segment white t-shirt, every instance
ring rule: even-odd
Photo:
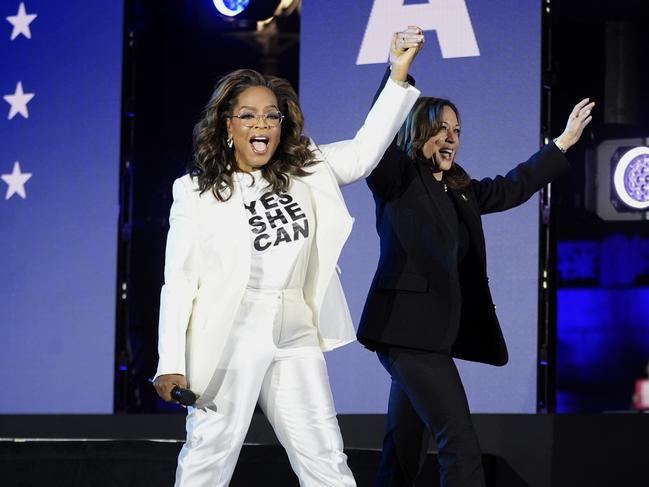
[[[296,185],[290,184],[288,192],[279,194],[268,194],[268,182],[262,178],[261,171],[254,171],[250,173],[235,172],[233,180],[242,193],[251,236],[251,268],[248,289],[270,289],[274,290],[294,288],[303,288],[305,281],[311,246],[315,232],[315,221],[310,194],[304,185]]]

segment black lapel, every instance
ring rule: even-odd
[[[484,265],[486,265],[485,244],[481,221],[478,206],[471,197],[470,186],[465,188],[455,189],[449,188],[449,193],[453,199],[458,212],[463,220],[468,230],[470,237],[476,248],[478,254]]]

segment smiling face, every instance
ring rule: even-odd
[[[227,119],[228,137],[232,137],[234,144],[234,153],[237,166],[240,171],[249,172],[260,168],[267,164],[274,154],[280,142],[281,130],[281,124],[273,127],[264,119],[263,115],[279,112],[277,99],[272,90],[262,86],[252,86],[243,91],[239,95],[231,113],[232,117]]]
[[[451,167],[460,144],[460,127],[457,115],[453,109],[445,104],[441,114],[440,127],[439,131],[428,139],[421,148],[421,153],[426,159],[430,159],[433,163],[435,178],[441,179],[443,171],[448,171]]]

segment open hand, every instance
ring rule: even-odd
[[[557,144],[565,149],[569,148],[577,142],[581,136],[585,127],[589,124],[592,119],[591,112],[596,102],[590,102],[589,98],[585,98],[575,105],[568,119],[565,130],[556,140]]]

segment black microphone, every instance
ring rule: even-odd
[[[196,403],[197,398],[196,394],[192,391],[188,389],[182,388],[176,385],[173,388],[170,393],[172,399],[176,401],[185,406],[192,406]],[[154,378],[149,378],[147,381],[153,385],[154,381]]]
[[[192,391],[188,389],[182,388],[176,385],[171,391],[171,397],[175,400],[181,404],[185,406],[192,406],[196,403],[197,398],[196,394]]]

